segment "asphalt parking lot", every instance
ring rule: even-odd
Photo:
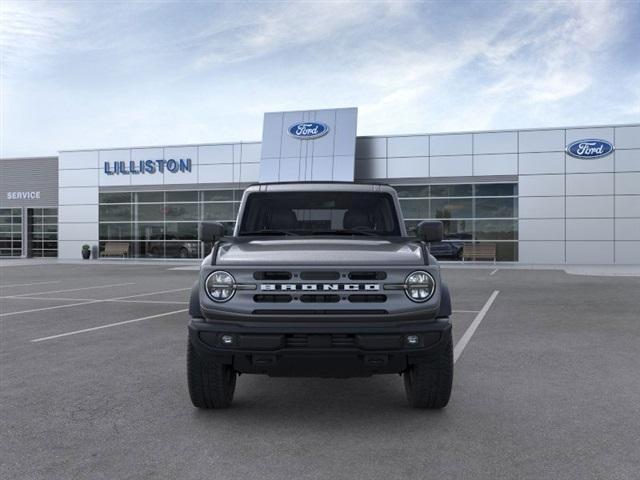
[[[419,478],[520,479],[638,479],[640,462],[640,277],[576,276],[558,270],[448,269],[444,272],[453,293],[456,361],[452,400],[444,411],[420,411],[408,407],[399,375],[342,380],[272,378],[241,375],[232,408],[219,411],[197,411],[188,400],[185,366],[187,294],[197,272],[171,269],[168,265],[76,264],[7,264],[0,268],[0,478],[13,479],[88,478],[104,479],[145,478],[374,479]]]

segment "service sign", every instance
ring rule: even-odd
[[[326,135],[329,131],[329,127],[327,124],[320,122],[301,122],[291,125],[288,129],[288,134],[295,138],[306,140],[318,138]]]
[[[614,146],[610,143],[604,140],[596,139],[585,139],[576,141],[567,146],[566,151],[568,154],[576,158],[585,159],[597,159],[608,155],[613,152]]]

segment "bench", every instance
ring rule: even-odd
[[[496,244],[486,243],[488,244],[465,244],[463,250],[462,258],[463,262],[467,259],[477,260],[482,259],[493,260],[494,265],[496,262]]]
[[[113,256],[122,257],[129,257],[129,243],[111,242],[107,242],[101,256],[104,257],[109,257]]]

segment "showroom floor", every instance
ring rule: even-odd
[[[447,268],[444,273],[453,292],[456,363],[452,400],[446,410],[433,412],[408,408],[399,375],[343,380],[297,379],[240,376],[234,406],[224,411],[198,411],[191,406],[186,386],[186,297],[197,272],[164,265],[3,261],[0,270],[0,478],[153,478],[368,479],[413,478],[534,479],[636,479],[640,466],[640,356],[640,277],[571,275],[559,270],[487,268]]]

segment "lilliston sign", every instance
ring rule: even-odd
[[[104,162],[104,172],[108,175],[126,175],[149,174],[163,173],[167,172],[172,173],[192,172],[192,162],[190,158],[185,159],[168,159],[129,161],[122,161]]]

